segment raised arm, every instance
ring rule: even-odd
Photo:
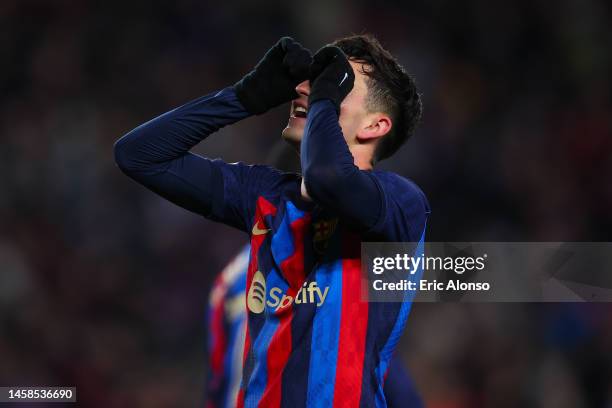
[[[206,216],[210,214],[216,190],[222,191],[223,181],[220,173],[213,164],[211,160],[189,153],[190,149],[212,133],[227,125],[250,115],[241,104],[233,88],[227,88],[222,91],[199,98],[139,126],[124,136],[115,143],[114,150],[116,163],[126,175],[148,188],[182,207]]]
[[[190,149],[212,133],[223,127],[253,114],[260,114],[295,97],[295,85],[305,78],[310,61],[310,53],[291,38],[285,37],[271,48],[253,70],[235,85],[218,92],[199,98],[164,114],[136,128],[117,141],[114,148],[116,162],[125,174],[158,194],[191,211],[243,228],[245,224],[239,220],[223,219],[223,207],[228,204],[227,191],[229,182],[233,183],[232,188],[240,190],[240,184],[246,182],[252,171],[251,166],[233,166],[189,153]]]
[[[319,204],[336,212],[356,226],[362,229],[368,229],[374,226],[380,217],[383,206],[383,197],[376,181],[369,171],[360,170],[354,163],[353,157],[342,134],[342,130],[338,122],[338,116],[331,101],[325,100],[319,100],[309,107],[309,117],[301,147],[301,156],[303,176],[306,189],[310,197]]]
[[[358,228],[369,229],[375,225],[381,216],[384,202],[384,198],[376,180],[369,171],[360,170],[354,163],[354,159],[345,140],[339,121],[340,104],[353,87],[354,72],[340,48],[327,46],[315,55],[311,75],[311,87],[307,123],[301,145],[301,158],[304,183],[307,193],[315,202],[340,214]]]

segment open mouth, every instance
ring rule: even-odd
[[[293,111],[294,116],[300,118],[306,118],[307,116],[307,109],[301,106],[296,106]]]

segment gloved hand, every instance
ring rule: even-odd
[[[346,56],[341,49],[336,46],[327,45],[319,50],[313,58],[313,62],[310,69],[310,84],[309,105],[318,100],[325,99],[330,99],[334,104],[338,114],[340,111],[340,104],[352,89],[354,84],[355,77],[354,72]]]
[[[271,48],[267,52],[251,72],[244,76],[239,82],[234,85],[238,98],[247,111],[253,114],[261,114],[274,107],[298,97],[295,87],[301,82],[308,79],[309,71],[312,60],[311,52],[291,37],[283,37]]]

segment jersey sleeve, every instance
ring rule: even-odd
[[[249,115],[239,101],[234,89],[230,87],[198,98],[151,120],[137,127],[118,140],[114,147],[115,159],[120,169],[132,179],[179,206],[209,218],[246,231],[249,226],[257,194],[264,194],[282,178],[281,173],[267,166],[251,166],[240,163],[229,164],[219,160],[214,160],[191,153],[190,149],[221,128],[245,118]]]
[[[330,100],[320,100],[309,106],[308,117],[301,145],[301,162],[305,188],[310,196],[317,204],[334,212],[359,231],[366,231],[372,227],[379,218],[383,203],[383,198],[376,182],[368,171],[359,169],[354,163],[355,159],[350,151],[343,134],[334,105]]]
[[[424,235],[426,224],[431,211],[425,195],[415,183],[394,173],[376,171],[372,173],[380,190],[383,201],[382,210],[376,223],[368,232],[366,239],[395,242],[419,242]]]

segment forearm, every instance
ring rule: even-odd
[[[329,100],[319,100],[309,107],[308,119],[301,145],[301,152],[302,172],[307,192],[315,202],[338,213],[343,215],[351,221],[366,229],[374,226],[380,215],[383,203],[382,195],[374,179],[368,172],[360,170],[354,163],[354,159],[343,136],[334,105]]]
[[[278,181],[280,175],[271,169],[260,166],[251,166],[240,163],[229,164],[219,160],[212,160],[190,153],[189,150],[209,135],[221,128],[253,114],[260,114],[297,96],[295,86],[307,78],[311,59],[311,53],[290,37],[284,37],[271,47],[254,69],[233,86],[216,93],[202,97],[164,114],[134,129],[115,143],[114,151],[117,164],[129,177],[176,204],[214,220],[247,231],[252,218],[254,197]]]
[[[184,156],[193,147],[209,135],[223,127],[249,116],[236,97],[234,90],[230,87],[218,92],[201,97],[159,116],[152,120],[141,125],[130,132],[117,141],[114,148],[116,162],[125,173],[131,176],[138,174],[153,174],[166,170],[172,161]]]
[[[124,136],[115,143],[114,151],[117,164],[126,175],[156,193],[182,207],[205,216],[213,214],[213,207],[223,201],[223,176],[211,160],[189,153],[190,149],[213,132],[248,115],[237,99],[232,88],[227,88],[219,92],[201,97],[141,125]]]

